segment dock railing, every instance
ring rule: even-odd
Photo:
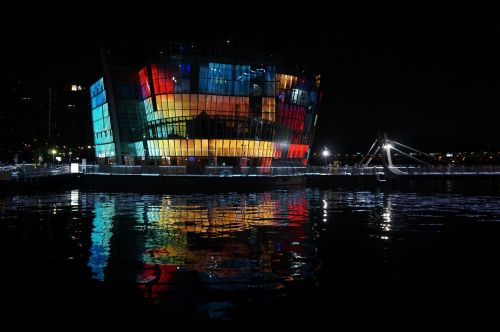
[[[297,167],[257,167],[207,166],[200,168],[185,166],[123,165],[88,165],[84,167],[80,164],[78,168],[78,173],[106,175],[138,175],[161,176],[217,176],[221,177],[232,176],[285,176],[318,175],[361,176],[385,174],[382,166],[359,167],[355,166],[341,166],[337,167],[319,166]],[[500,175],[500,165],[472,166],[459,166],[437,166],[429,167],[407,166],[396,166],[398,170],[408,175]],[[0,169],[3,173],[10,172],[10,178],[15,181],[32,181],[38,178],[68,174],[73,172],[68,164],[44,166],[29,165],[5,166]]]
[[[306,174],[306,167],[242,167],[220,166],[207,166],[203,168],[191,168],[187,166],[145,166],[97,165],[87,165],[85,169],[81,169],[82,173],[90,174],[113,175],[144,175],[161,176],[165,175],[172,176],[223,176],[221,177],[230,176],[293,176]]]
[[[66,164],[56,165],[43,166],[32,164],[26,164],[24,165],[18,165],[12,166],[8,169],[11,175],[11,180],[16,181],[35,181],[41,177],[45,177],[56,176],[70,173],[70,165]]]

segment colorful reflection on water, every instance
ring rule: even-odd
[[[348,191],[321,190],[312,188],[248,193],[157,195],[130,193],[99,193],[74,191],[33,195],[13,195],[0,197],[0,244],[5,271],[2,292],[9,302],[10,316],[19,318],[55,315],[54,321],[100,316],[104,311],[127,328],[130,321],[137,324],[166,321],[183,326],[230,320],[235,322],[258,323],[255,317],[293,326],[295,321],[306,322],[312,317],[329,322],[332,316],[354,322],[361,315],[375,319],[389,309],[403,317],[419,310],[418,301],[423,301],[430,312],[439,313],[446,307],[450,316],[499,296],[497,260],[500,249],[500,197],[493,195],[412,192]],[[118,314],[113,317],[109,308],[118,308]]]
[[[103,281],[108,277],[113,280],[120,279],[131,282],[135,280],[151,303],[162,302],[162,296],[172,285],[187,282],[183,277],[187,271],[195,272],[197,281],[214,288],[231,289],[245,288],[249,285],[262,283],[271,288],[283,288],[283,283],[311,277],[316,265],[315,253],[308,210],[308,201],[305,191],[294,192],[278,191],[255,194],[184,195],[168,196],[145,196],[123,194],[119,197],[99,194],[94,198],[94,216],[89,262],[94,278]],[[137,268],[137,263],[142,265],[141,269],[133,270],[129,266]],[[121,234],[113,239],[113,233]],[[128,266],[125,270],[121,266]]]

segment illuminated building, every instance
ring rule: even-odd
[[[319,98],[319,76],[299,74],[296,67],[289,68],[283,60],[259,54],[244,54],[228,49],[199,48],[189,45],[171,45],[168,54],[152,60],[137,70],[119,68],[109,65],[108,57],[103,54],[104,76],[90,87],[94,139],[97,157],[100,163],[178,165],[200,168],[207,166],[265,167],[306,165],[312,140]]]

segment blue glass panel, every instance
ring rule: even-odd
[[[181,64],[180,66],[179,64],[181,74],[184,75],[189,75],[190,73],[190,64]]]
[[[200,65],[200,73],[199,86],[200,92],[215,94],[229,95],[233,94],[233,66],[229,64],[209,63],[207,69],[206,65]]]
[[[146,114],[149,114],[153,112],[154,111],[152,103],[151,97],[144,100],[144,106]]]
[[[103,116],[102,111],[102,107],[98,107],[92,110],[92,119],[93,121],[97,121],[97,120],[102,118]]]
[[[91,107],[92,109],[97,107],[100,106],[106,102],[106,93],[107,92],[103,91],[97,95],[92,97],[91,100]]]
[[[102,105],[102,109],[103,117],[109,116],[108,104],[106,103]]]
[[[145,156],[143,142],[135,142],[135,146],[136,156],[144,157]]]
[[[249,95],[250,83],[250,66],[246,65],[237,65],[235,68],[235,89],[234,94],[236,95],[240,95],[245,96]]]
[[[108,116],[109,117],[105,117],[104,120],[103,127],[104,125],[104,130],[112,129],[111,128],[110,117]]]
[[[91,97],[93,97],[104,91],[104,85],[103,78],[100,78],[98,81],[91,85],[90,90]]]

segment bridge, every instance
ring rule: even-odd
[[[433,177],[440,176],[446,176],[450,177],[457,176],[461,177],[468,176],[496,176],[500,175],[500,165],[475,166],[455,165],[451,163],[444,163],[431,155],[396,141],[388,139],[386,134],[384,138],[378,137],[364,156],[357,166],[362,169],[367,168],[376,155],[380,152],[382,157],[382,164],[383,172],[386,177],[417,176],[429,176]],[[413,165],[394,165],[392,155],[393,150],[413,161]],[[428,161],[423,160],[424,156]]]

